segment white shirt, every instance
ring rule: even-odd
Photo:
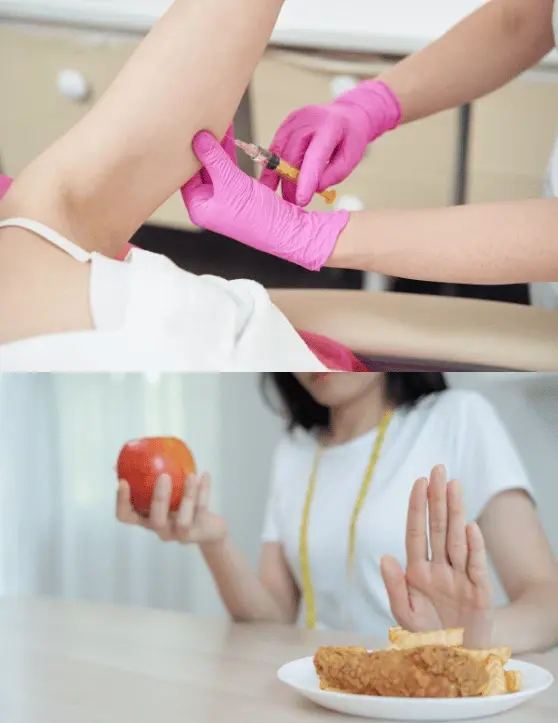
[[[347,588],[347,556],[350,519],[377,434],[376,429],[345,444],[324,449],[320,460],[308,531],[308,550],[319,626],[332,629],[350,629],[367,635],[385,637],[386,631],[394,623],[380,569],[380,559],[384,554],[394,555],[405,568],[405,534],[408,499],[415,480],[428,475],[436,464],[445,464],[449,477],[461,481],[469,520],[477,519],[490,500],[503,490],[519,488],[533,494],[524,468],[504,428],[490,404],[476,392],[449,390],[422,400],[414,408],[397,410],[389,426],[367,497],[357,524],[353,585]],[[304,501],[317,443],[313,435],[299,429],[283,439],[275,453],[270,493],[262,538],[264,542],[280,542],[300,590],[299,534]],[[300,621],[305,621],[303,608]]]
[[[0,371],[247,371],[324,371],[324,367],[310,350],[287,319],[271,301],[267,292],[260,284],[249,280],[228,281],[214,276],[199,276],[182,270],[166,257],[135,248],[124,263],[96,254],[89,254],[49,229],[41,226],[39,235],[66,251],[76,259],[91,264],[90,305],[95,330],[45,335],[0,346]],[[39,225],[24,220],[8,224],[31,228],[36,232]]]

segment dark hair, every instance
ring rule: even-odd
[[[316,402],[310,394],[300,383],[293,373],[264,373],[262,377],[262,388],[266,399],[275,410],[267,392],[269,382],[272,382],[284,408],[290,431],[298,426],[308,430],[315,428],[325,428],[329,427],[330,412],[329,408]],[[443,374],[438,372],[385,372],[387,396],[390,402],[396,406],[406,406],[416,404],[421,398],[433,393],[446,390],[447,386]]]

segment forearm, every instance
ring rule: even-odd
[[[328,266],[378,272],[387,275],[416,279],[454,283],[491,284],[521,283],[539,281],[555,281],[558,277],[558,198],[517,202],[470,205],[449,208],[400,211],[366,211],[353,213],[328,262]]]
[[[290,612],[282,609],[271,593],[267,590],[251,567],[229,538],[225,538],[222,542],[200,545],[201,552],[211,572],[223,601],[234,621],[249,622],[259,622],[290,623]]]
[[[200,167],[191,150],[192,137],[203,128],[221,138],[234,115],[254,69],[267,43],[284,0],[243,0],[242,10],[234,0],[176,0],[165,16],[160,19],[105,94],[86,117],[31,165],[15,185],[20,187],[21,200],[34,199],[35,214],[48,223],[50,209],[64,201],[58,214],[67,227],[57,230],[73,234],[74,240],[84,247],[116,253],[142,223]]]
[[[467,103],[500,87],[543,58],[552,49],[554,42],[552,28],[552,0],[490,0],[477,11],[466,18],[441,38],[419,52],[406,58],[379,77],[397,94],[402,107],[403,122],[407,122]]]
[[[495,621],[492,643],[493,646],[511,646],[514,655],[530,652],[545,650],[558,645],[558,590],[556,585],[541,585],[536,587],[517,600],[496,610]]]

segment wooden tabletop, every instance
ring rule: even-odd
[[[295,628],[272,626],[242,626],[175,613],[134,608],[44,600],[10,600],[0,602],[0,720],[4,723],[158,723],[294,723],[344,723],[357,720],[329,712],[308,703],[276,680],[277,667],[292,659],[312,654],[320,643],[362,643],[362,639],[335,633],[309,633]],[[507,723],[555,723],[558,719],[558,685],[533,702],[491,721],[503,720]],[[549,653],[528,658],[558,674],[558,653]]]

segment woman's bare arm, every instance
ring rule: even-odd
[[[455,283],[496,284],[553,281],[558,278],[558,198],[470,205],[435,209],[370,211],[354,213],[345,229],[341,234],[327,266],[356,269],[415,279]]]
[[[445,109],[452,108],[471,101],[497,89],[541,60],[554,46],[552,23],[553,0],[490,0],[436,41],[421,51],[406,58],[379,77],[394,90],[400,101],[404,122],[422,118]]]
[[[264,543],[260,558],[259,572],[256,574],[228,537],[224,540],[216,543],[201,544],[200,549],[215,581],[223,601],[233,620],[243,622],[266,622],[292,624],[296,621],[299,605],[300,595],[285,557],[282,543]]]
[[[14,184],[7,197],[6,208],[11,215],[19,214],[31,217],[55,228],[89,250],[99,250],[113,256],[145,220],[200,167],[190,148],[193,137],[202,128],[221,138],[232,119],[256,65],[264,51],[284,0],[176,0],[168,12],[159,20],[99,102],[79,123],[28,166]]]
[[[532,501],[522,490],[510,490],[500,494],[489,503],[478,522],[485,539],[487,549],[510,602],[497,609],[492,645],[510,645],[515,654],[552,648],[558,644],[558,566]],[[521,529],[521,535],[516,534]]]

